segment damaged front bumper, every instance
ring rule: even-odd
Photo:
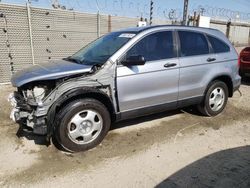
[[[8,100],[13,108],[10,114],[10,119],[11,119],[15,122],[17,122],[21,120],[20,111],[20,110],[17,106],[17,101],[15,97],[15,93],[10,93],[8,99]]]
[[[46,117],[37,117],[33,114],[35,114],[35,107],[30,106],[25,100],[18,92],[14,92],[14,93],[9,94],[8,100],[13,108],[10,114],[10,120],[11,118],[14,122],[19,123],[23,125],[25,125],[33,129],[33,133],[41,135],[46,135],[47,133]]]

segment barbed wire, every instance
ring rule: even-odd
[[[213,18],[222,18],[236,20],[242,20],[249,21],[250,19],[250,13],[243,12],[239,11],[234,11],[229,9],[217,7],[206,5],[198,5],[197,7],[193,8],[190,12],[192,13],[196,11],[196,12],[200,13],[202,8],[203,12],[203,14],[207,16],[209,16]]]
[[[147,3],[130,1],[118,0],[104,0],[106,1],[97,0],[95,1],[87,0],[88,8],[94,10],[96,9],[97,3],[101,12],[114,12],[119,15],[123,15],[134,14],[138,16],[144,15],[142,16],[147,17],[149,16],[149,6],[150,8],[149,2]],[[218,18],[236,20],[242,20],[249,21],[250,19],[250,13],[238,11],[220,7],[212,6],[205,4],[206,5],[198,4],[200,5],[195,4],[190,8],[189,9],[189,14],[191,15],[195,13],[193,12],[201,13],[206,16],[208,16],[214,18]],[[182,10],[181,8],[177,8],[173,9],[173,7],[169,8],[162,6],[156,5],[155,3],[154,8],[154,17],[166,19],[169,19],[169,14],[174,15],[174,19],[179,20],[177,19],[182,19]],[[83,3],[78,0],[76,0],[78,5],[82,4]]]
[[[149,17],[150,1],[144,2],[137,2],[130,0],[124,1],[126,0],[89,0],[85,1],[85,5],[84,7],[82,1],[78,0],[73,1],[69,0],[63,0],[67,3],[66,7],[69,7],[75,10],[79,10],[83,11],[86,10],[86,5],[88,10],[94,11],[98,11],[106,13],[111,13],[119,16],[144,17]],[[219,19],[233,20],[246,21],[250,21],[250,12],[245,12],[234,10],[229,9],[222,7],[213,6],[206,4],[193,4],[189,9],[189,15],[193,15],[195,11],[196,12],[208,17]],[[159,5],[158,6],[155,2],[153,12],[153,17],[160,19],[168,19],[181,20],[182,18],[183,12],[182,8],[166,7]],[[236,2],[241,3],[244,5],[250,5],[250,2],[242,1],[238,1]]]

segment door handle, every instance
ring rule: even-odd
[[[207,60],[208,62],[212,62],[216,60],[216,58],[208,58]]]
[[[177,65],[176,63],[167,63],[163,66],[166,68],[173,67]]]

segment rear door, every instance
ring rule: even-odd
[[[177,104],[178,92],[179,68],[179,64],[174,45],[174,36],[172,31],[157,31],[159,32],[151,33],[144,37],[131,48],[127,51],[124,58],[131,56],[140,55],[144,57],[146,61],[145,65],[139,66],[129,66],[118,65],[117,72],[117,87],[120,111],[122,112],[140,109],[147,107],[160,105],[167,103],[175,108]]]
[[[216,54],[210,54],[211,50],[210,44],[208,42],[207,37],[203,33],[194,31],[184,30],[179,30],[178,33],[179,39],[179,43],[180,47],[179,48],[180,71],[179,94],[179,100],[187,100],[194,99],[203,95],[205,85],[204,81],[209,74],[208,74],[211,67],[211,64],[216,62]]]

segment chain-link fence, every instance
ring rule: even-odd
[[[118,30],[124,28],[137,26],[139,19],[135,18],[122,17],[106,15],[92,14],[65,10],[45,9],[26,6],[18,6],[14,5],[0,4],[0,83],[9,82],[12,74],[17,71],[33,64],[39,64],[47,62],[51,59],[59,59],[71,55],[85,45],[100,36],[112,31]],[[232,26],[229,38],[236,43],[247,43],[249,39],[249,27],[236,26]],[[227,28],[226,23],[219,23],[221,24],[215,23],[211,24],[211,27],[216,28],[226,33]],[[153,24],[170,24],[170,20],[153,20]]]

